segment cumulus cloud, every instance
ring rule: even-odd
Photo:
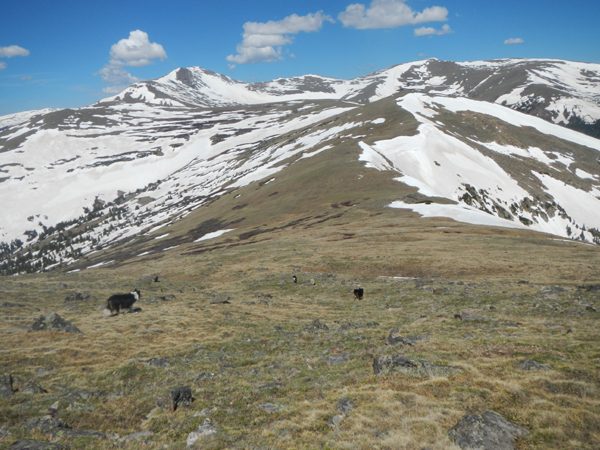
[[[12,46],[4,47],[0,47],[0,57],[5,57],[10,58],[16,56],[27,56],[31,53],[29,51],[23,48],[16,45],[10,45]]]
[[[28,50],[16,45],[12,45],[5,47],[0,47],[0,57],[4,57],[9,58],[16,56],[27,56],[31,53]],[[0,62],[0,70],[4,70],[7,66],[5,62]]]
[[[448,13],[447,8],[436,6],[426,8],[421,12],[416,12],[410,7],[405,4],[406,0],[373,0],[368,9],[362,4],[352,4],[347,7],[346,10],[338,15],[338,19],[342,22],[344,26],[359,29],[369,29],[394,28],[406,25],[411,25],[435,21],[446,21]]]
[[[511,38],[504,41],[504,44],[510,45],[511,44],[520,44],[524,43],[523,39],[519,38]]]
[[[281,51],[282,47],[293,43],[293,35],[303,32],[314,32],[320,29],[324,21],[334,22],[332,18],[319,12],[302,16],[294,14],[279,21],[271,21],[264,23],[248,22],[243,25],[244,30],[242,42],[236,48],[237,54],[227,56],[226,60],[231,63],[240,64],[251,64],[261,62],[271,62],[282,60]],[[228,66],[233,69],[234,64]]]
[[[109,62],[105,67],[98,71],[97,75],[102,76],[103,82],[112,86],[103,89],[104,92],[112,94],[117,93],[126,87],[136,82],[140,81],[140,79],[131,75],[128,71],[122,68],[127,66],[134,67],[140,67],[152,64],[155,59],[165,60],[167,55],[162,45],[150,42],[147,33],[140,30],[131,31],[128,39],[122,39],[117,43],[112,45],[110,53],[111,58]]]
[[[442,28],[441,30],[437,30],[432,27],[422,27],[414,30],[414,36],[435,35],[442,35],[446,34],[453,33],[448,24],[445,24]]]
[[[130,31],[129,38],[121,40],[111,47],[111,63],[119,64],[127,66],[139,67],[151,64],[151,59],[158,59],[163,60],[168,57],[162,45],[149,42],[148,34],[140,30]]]

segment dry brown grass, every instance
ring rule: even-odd
[[[11,436],[0,442],[0,450],[27,433],[13,425],[45,413],[60,394],[79,389],[101,389],[108,395],[84,402],[90,409],[62,408],[59,413],[72,427],[125,435],[149,429],[148,447],[185,448],[185,437],[205,419],[192,414],[216,406],[211,418],[219,432],[197,446],[205,448],[255,448],[452,449],[446,433],[463,414],[493,410],[532,432],[517,444],[520,449],[571,448],[591,449],[599,446],[600,413],[598,313],[586,310],[586,305],[600,306],[598,294],[577,289],[578,285],[598,282],[599,248],[530,232],[470,226],[445,219],[419,219],[414,213],[377,207],[387,197],[349,198],[339,185],[329,199],[311,212],[300,207],[275,218],[276,209],[244,208],[244,226],[213,241],[181,244],[177,249],[143,257],[114,257],[117,253],[101,254],[81,266],[115,258],[116,265],[68,274],[60,272],[0,279],[1,300],[24,305],[0,309],[0,357],[4,372],[14,375],[17,387],[35,378],[49,393],[32,396],[20,393],[0,402],[0,426],[9,427]],[[397,375],[375,378],[371,364],[376,355],[397,353],[462,368],[463,374],[447,378],[420,379]],[[111,293],[142,289],[141,313],[104,318],[101,305]],[[28,333],[26,329],[42,311],[55,311],[84,331],[77,336],[54,332]],[[174,386],[191,385],[196,400],[191,408],[182,408],[173,413],[156,407],[155,400]],[[385,346],[387,333],[397,326],[403,335],[429,336],[412,347]],[[235,203],[230,195],[197,214],[195,221],[227,215]],[[341,397],[353,398],[356,408],[336,427],[328,424]],[[54,439],[77,448],[112,448],[113,441]],[[522,358],[552,365],[549,371],[525,372],[517,366]],[[66,295],[77,290],[96,296],[99,302],[63,303]],[[170,367],[150,368],[143,361],[153,357],[169,358]],[[349,363],[329,366],[324,357],[348,353]],[[304,330],[316,318],[330,329],[312,334]],[[256,406],[267,401],[286,408],[271,414]],[[140,284],[141,274],[159,273],[159,283]],[[351,290],[359,284],[365,289],[365,300],[356,303]],[[274,182],[262,187],[262,197],[283,188]],[[230,304],[210,305],[213,297],[231,296]],[[185,235],[190,225],[174,224],[171,233]],[[455,320],[455,314],[483,316],[485,320]],[[194,381],[200,372],[218,373],[214,378]],[[118,443],[121,448],[140,448],[140,441]],[[250,230],[266,231],[241,240],[238,236]],[[284,384],[278,388],[258,388],[271,381]],[[56,368],[40,377],[34,373],[40,368]],[[154,298],[170,294],[176,299],[161,302]],[[392,182],[380,177],[378,191]],[[138,254],[151,240],[128,252]],[[379,327],[366,328],[366,322],[379,322]],[[362,328],[341,328],[348,324],[362,324]],[[298,285],[291,282],[292,273],[300,278]],[[339,206],[348,199],[357,206]],[[564,290],[544,291],[548,286]]]

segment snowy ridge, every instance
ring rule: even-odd
[[[420,193],[429,197],[442,197],[459,201],[460,205],[409,205],[400,201],[392,203],[392,207],[411,208],[425,216],[445,216],[470,223],[521,228],[525,227],[565,237],[574,237],[591,242],[596,236],[589,228],[599,229],[600,221],[600,171],[597,166],[592,166],[596,174],[591,174],[576,168],[576,155],[555,154],[536,148],[525,148],[500,145],[495,142],[482,142],[451,135],[436,119],[441,108],[452,112],[467,111],[491,116],[518,127],[532,127],[543,133],[583,147],[600,163],[600,140],[590,137],[502,107],[496,104],[461,98],[435,97],[422,94],[410,94],[399,99],[398,105],[413,114],[421,123],[416,136],[403,136],[369,145],[361,142],[362,153],[360,159],[370,167],[398,172],[401,176],[398,181],[418,188]],[[542,191],[537,192],[516,179],[491,156],[480,153],[479,146],[503,155],[517,156],[524,160],[535,160],[552,167],[554,163],[571,178],[578,178],[589,189],[582,189],[572,182],[568,183],[540,171],[532,171],[528,174],[538,179]]]
[[[372,102],[406,90],[465,97],[494,102],[599,137],[600,133],[600,65],[549,59],[511,59],[459,63],[429,59],[395,66],[352,80],[341,80],[314,75],[303,76],[257,83],[244,83],[198,67],[180,68],[157,80],[137,83],[115,96],[102,100],[100,104],[124,101],[139,101],[153,105],[178,106],[182,105],[208,107],[263,104],[272,102],[314,99],[334,99],[358,102]]]
[[[527,228],[600,244],[600,142],[594,133],[598,126],[600,65],[548,60],[510,60],[456,63],[431,59],[392,67],[350,81],[310,75],[261,83],[243,83],[197,67],[177,69],[157,80],[133,85],[119,94],[86,108],[34,111],[0,117],[0,196],[4,210],[0,220],[0,273],[40,270],[71,263],[121,241],[154,233],[225,194],[255,182],[268,183],[288,166],[335,148],[342,141],[355,148],[358,160],[370,170],[389,170],[398,174],[398,181],[417,188],[421,199],[399,198],[391,207],[409,207],[424,215],[442,215],[477,224]],[[401,109],[419,123],[416,135],[404,136],[394,113],[387,117],[374,102],[380,101],[389,107]],[[385,129],[385,139],[377,137],[380,129]],[[561,125],[567,117],[572,130]]]

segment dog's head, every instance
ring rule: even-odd
[[[137,289],[134,290],[134,291],[137,295],[137,299],[140,300],[141,298],[141,292]]]

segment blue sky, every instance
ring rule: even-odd
[[[485,60],[510,57],[521,58],[553,58],[600,63],[600,1],[510,0],[329,0],[252,0],[189,1],[177,0],[101,0],[0,0],[0,115],[33,109],[78,107],[88,105],[111,95],[133,81],[157,78],[178,67],[198,66],[244,81],[262,81],[311,73],[337,78],[350,79],[397,64],[433,57],[453,61]]]

